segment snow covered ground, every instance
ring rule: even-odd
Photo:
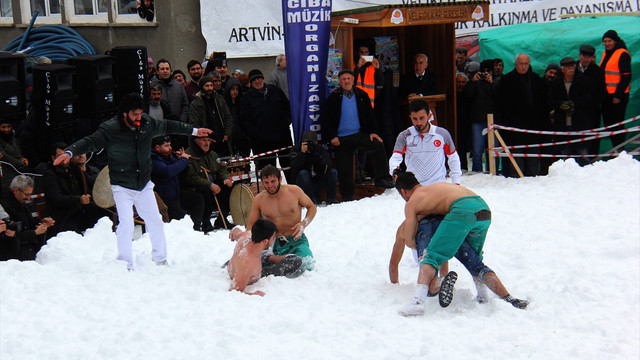
[[[317,270],[294,279],[268,277],[249,288],[266,292],[265,298],[227,291],[230,281],[221,266],[231,255],[234,244],[228,240],[228,230],[205,235],[193,232],[188,218],[167,224],[170,267],[158,267],[151,261],[148,235],[134,242],[137,271],[128,273],[123,262],[116,261],[115,234],[111,232],[111,222],[105,218],[83,236],[67,232],[48,241],[35,262],[0,262],[0,360],[22,359],[389,359],[638,359],[640,352],[640,163],[624,154],[619,158],[580,169],[573,160],[554,164],[548,177],[509,179],[481,174],[463,177],[463,184],[484,197],[493,211],[493,221],[485,248],[485,263],[494,269],[512,294],[532,301],[525,312],[493,296],[487,305],[474,302],[475,288],[467,271],[454,259],[449,266],[460,274],[452,305],[443,310],[434,298],[428,299],[426,316],[406,319],[395,312],[412,297],[418,268],[407,250],[400,265],[400,285],[389,284],[387,268],[396,228],[402,220],[404,202],[393,188],[373,198],[321,208],[306,232],[317,262]]]

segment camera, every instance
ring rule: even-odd
[[[6,224],[6,229],[14,231],[19,232],[23,231],[24,227],[24,223],[21,221],[13,221],[9,218],[5,218],[1,220]]]
[[[479,76],[481,80],[486,80],[487,76],[487,73],[486,72],[483,72],[479,73]]]
[[[311,150],[316,146],[314,145],[316,145],[314,141],[306,141],[305,144],[306,144],[308,149]]]

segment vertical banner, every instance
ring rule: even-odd
[[[326,76],[328,57],[331,20],[331,0],[282,0],[285,48],[289,93],[290,99],[294,138],[296,145],[300,141],[304,132],[310,129],[321,134],[320,111],[326,97],[327,85]]]

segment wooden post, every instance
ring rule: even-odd
[[[489,113],[491,114],[487,114],[487,127],[488,131],[487,134],[489,163],[489,170],[491,175],[497,175],[496,163],[496,159],[495,155],[493,151],[495,144],[493,129],[494,120],[493,118],[493,114]]]
[[[506,154],[511,154],[505,143],[497,130],[493,130],[493,114],[487,114],[488,134],[487,132],[488,140],[488,148],[491,149],[489,152],[490,158],[489,168],[492,175],[496,175],[495,156],[492,150],[495,147],[495,141],[494,136],[497,138],[502,147]],[[509,159],[513,166],[516,170],[520,178],[524,177],[523,173],[512,156],[509,156]]]
[[[501,146],[507,154],[511,155],[511,153],[508,149],[505,143],[497,130],[496,129],[495,134],[495,135],[499,142],[500,142]],[[509,156],[509,159],[513,166],[516,170],[520,178],[523,178],[524,176],[521,170],[512,156]]]

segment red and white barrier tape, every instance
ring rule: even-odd
[[[598,135],[582,138],[559,142],[544,143],[536,144],[517,145],[507,146],[508,149],[515,149],[532,148],[552,146],[568,144],[588,141],[602,138],[607,137],[618,134],[640,131],[640,126],[611,132],[602,133],[604,132],[596,133]],[[497,147],[489,150],[491,151],[500,148]]]
[[[287,149],[293,148],[293,144],[289,146],[284,147],[277,149],[268,151],[258,154],[243,158],[237,159],[231,159],[227,161],[222,161],[221,163],[225,165],[232,163],[244,161],[249,161],[266,155],[270,155]]]
[[[637,120],[640,116],[636,116],[634,117],[618,123],[603,127],[589,130],[577,131],[570,132],[550,131],[536,130],[522,129],[513,127],[509,127],[495,124],[488,130],[496,129],[500,129],[508,131],[520,132],[525,133],[547,135],[564,135],[568,136],[577,135],[596,135],[601,134],[600,130],[604,130],[619,126]],[[629,130],[634,128],[619,130],[625,132],[629,132]]]
[[[229,178],[233,181],[238,181],[246,179],[251,179],[251,174],[243,174],[239,175],[233,175]],[[290,167],[284,167],[286,168],[281,168],[282,171],[289,170],[292,168]]]
[[[243,174],[239,175],[232,175],[230,178],[233,182],[247,179],[251,179],[251,174]]]
[[[509,154],[497,151],[493,151],[495,157],[513,157],[536,158],[577,158],[600,157],[615,157],[621,155],[617,153],[611,153],[592,155],[594,154],[574,155],[566,155],[544,154],[538,154],[516,153],[509,153]],[[640,152],[625,152],[628,154],[633,156],[640,155]]]

